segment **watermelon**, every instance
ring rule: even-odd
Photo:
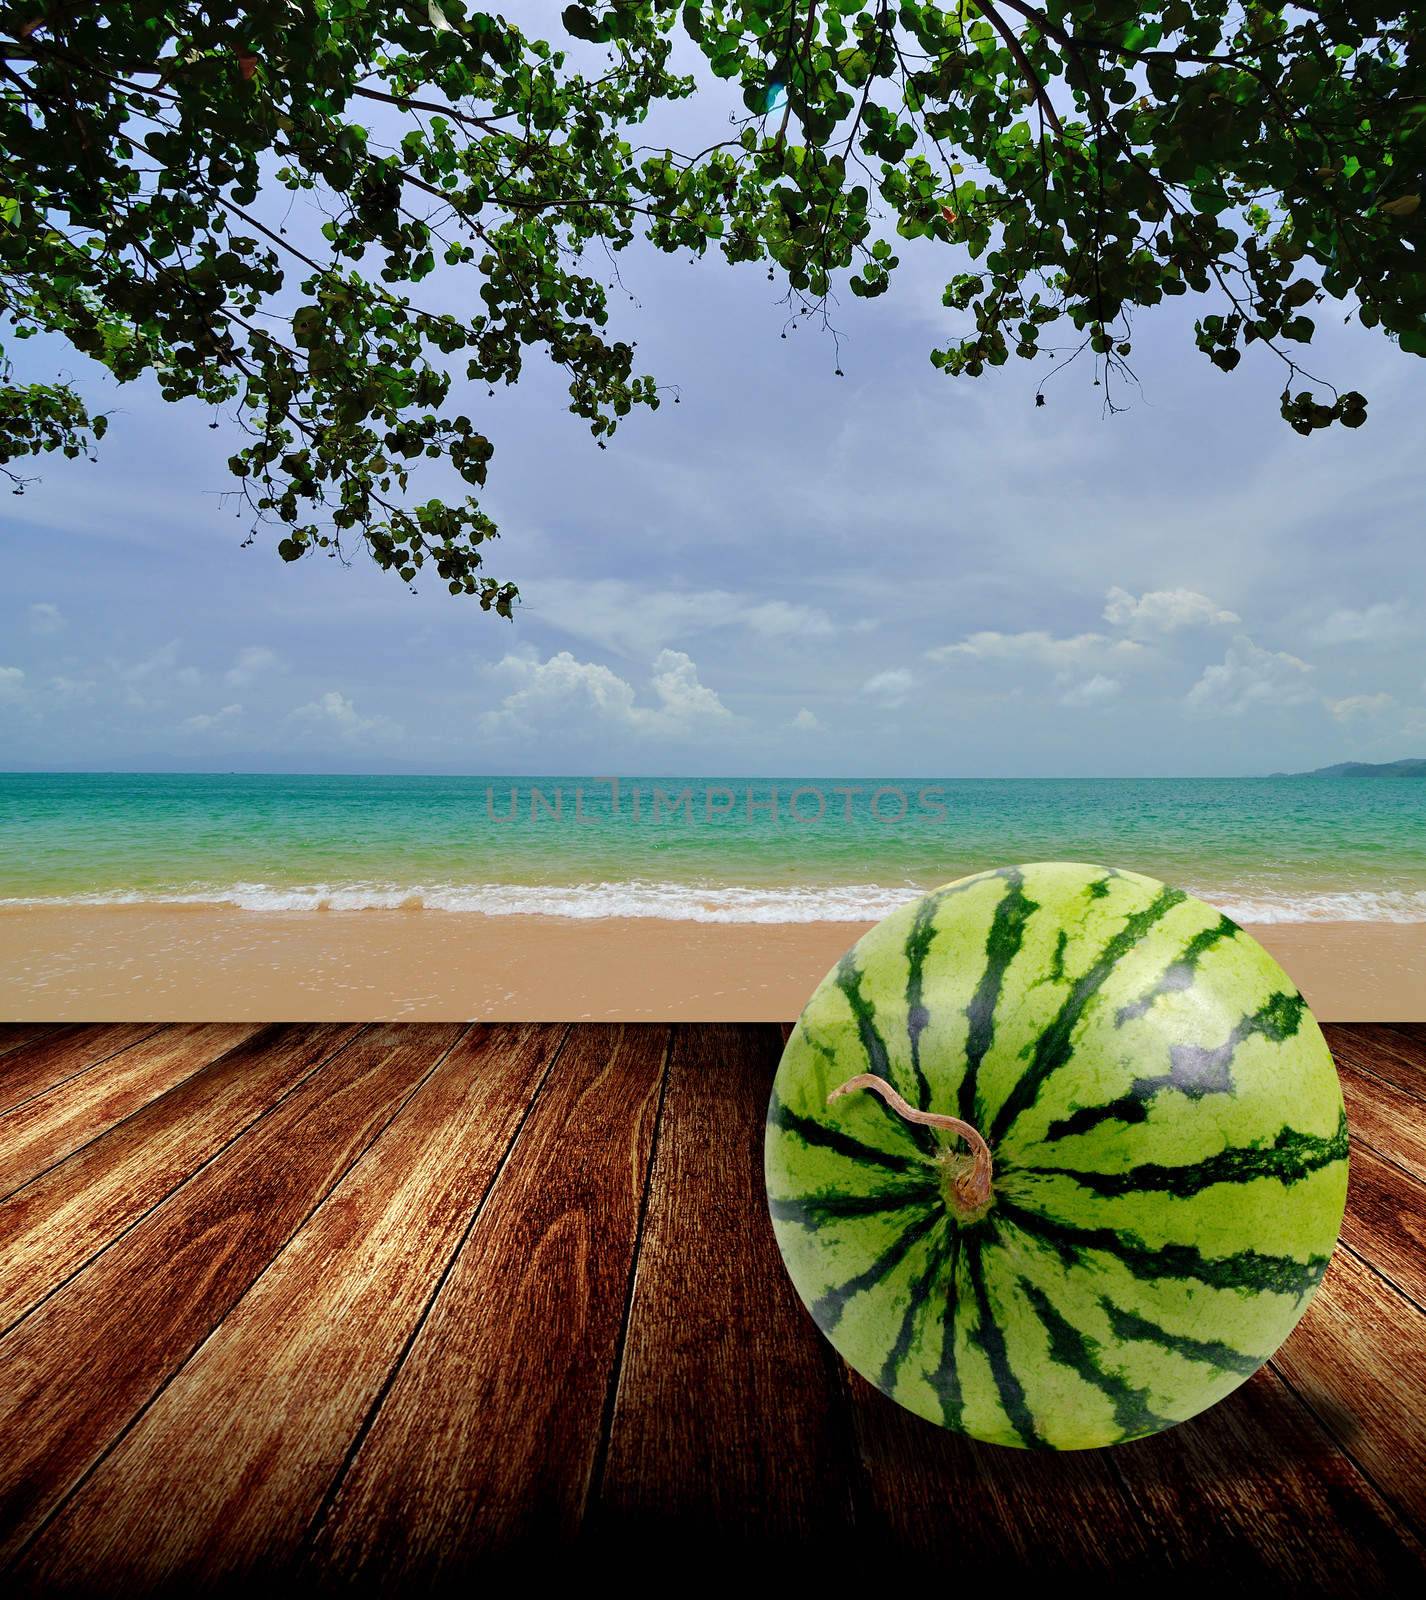
[[[1161,1431],[1222,1399],[1267,1360],[1301,1317],[1328,1264],[1344,1211],[1348,1162],[1347,1122],[1332,1056],[1301,995],[1273,959],[1232,921],[1190,895],[1135,873],[1079,864],[1040,863],[982,873],[948,885],[894,913],[859,940],[814,993],[790,1036],[776,1076],[766,1125],[765,1166],[773,1228],[794,1286],[824,1333],[854,1369],[911,1412],[982,1440],[1020,1448],[1080,1449],[1109,1445]]]

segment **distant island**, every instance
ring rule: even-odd
[[[1272,773],[1272,777],[1326,778],[1341,777],[1400,778],[1426,778],[1426,759],[1414,758],[1382,763],[1344,762],[1319,768],[1309,772],[1289,773]]]

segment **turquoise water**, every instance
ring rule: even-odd
[[[220,902],[252,909],[388,907],[583,916],[644,915],[718,921],[863,920],[881,915],[913,893],[972,871],[1016,860],[1079,859],[1144,871],[1203,895],[1240,920],[1426,920],[1426,783],[1401,779],[985,780],[622,779],[616,805],[609,783],[591,778],[0,774],[0,903]]]

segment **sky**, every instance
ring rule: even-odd
[[[1371,401],[1366,427],[1298,437],[1276,414],[1283,368],[1259,348],[1225,376],[1191,346],[1192,296],[1138,317],[1133,359],[1143,389],[1109,417],[1087,366],[1061,372],[1034,406],[1045,367],[1016,361],[979,379],[946,377],[927,358],[957,324],[939,294],[958,262],[949,249],[913,255],[879,301],[841,296],[833,313],[842,341],[788,320],[764,269],[665,257],[637,246],[621,257],[613,326],[680,403],[629,418],[601,452],[538,357],[516,390],[470,397],[469,412],[496,445],[484,504],[502,528],[486,570],[523,592],[513,624],[418,578],[414,594],[366,560],[280,562],[271,531],[246,550],[224,463],[237,433],[194,404],[166,405],[146,381],[122,387],[54,341],[11,347],[19,377],[72,374],[93,403],[114,413],[96,464],[43,458],[24,497],[0,496],[0,767],[15,769],[1004,776],[1235,775],[1426,755],[1426,452],[1421,449],[1426,366],[1324,306],[1308,366]],[[438,464],[419,487],[421,498],[454,482]]]

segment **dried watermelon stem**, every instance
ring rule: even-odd
[[[907,1122],[950,1130],[964,1140],[972,1152],[971,1165],[956,1177],[952,1185],[957,1199],[967,1214],[982,1212],[990,1199],[993,1167],[991,1150],[985,1139],[972,1124],[953,1116],[921,1110],[912,1106],[885,1080],[870,1072],[854,1076],[829,1093],[827,1104],[853,1091],[869,1088]]]

